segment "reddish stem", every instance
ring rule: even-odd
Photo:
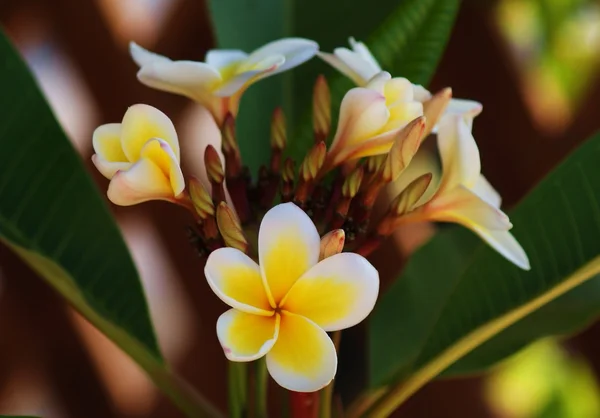
[[[319,410],[319,392],[304,393],[296,392],[290,392],[291,418],[318,418]]]

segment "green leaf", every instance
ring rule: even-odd
[[[487,367],[542,336],[574,332],[590,322],[600,311],[600,248],[600,173],[597,169],[597,162],[600,157],[600,135],[596,135],[568,158],[510,213],[514,234],[529,255],[532,268],[530,272],[523,271],[509,263],[466,230],[455,227],[440,233],[412,257],[404,273],[381,299],[371,318],[370,350],[371,382],[373,387],[389,386],[387,393],[377,404],[374,415],[393,408],[438,374],[448,369],[448,375],[471,373]]]
[[[213,18],[219,48],[235,48],[250,51],[268,42],[282,37],[297,36],[313,39],[319,43],[321,50],[331,52],[335,47],[346,46],[349,35],[367,41],[384,69],[395,75],[407,77],[416,83],[427,83],[434,71],[446,43],[460,0],[381,0],[373,7],[360,0],[349,0],[342,2],[327,2],[319,0],[262,0],[210,0],[209,4]],[[316,58],[288,73],[264,80],[251,87],[243,96],[238,117],[238,132],[243,159],[254,170],[269,159],[269,126],[271,113],[276,106],[284,106],[293,135],[290,139],[288,153],[299,162],[312,144],[312,126],[309,109],[314,81],[320,72],[329,76],[333,97],[333,109],[337,111],[343,95],[352,86],[351,82]]]
[[[202,400],[195,399],[166,368],[154,333],[141,283],[130,255],[119,230],[78,155],[57,122],[27,68],[6,38],[0,33],[0,144],[0,240],[13,250],[93,324],[143,367],[163,390],[174,398],[190,415],[203,416]]]

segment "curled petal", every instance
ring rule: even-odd
[[[418,117],[423,115],[423,106],[420,102],[412,101],[410,102],[397,102],[390,106],[389,107],[390,117],[383,129],[385,131],[402,128],[408,123]]]
[[[225,247],[213,251],[208,258],[205,267],[205,276],[211,288],[219,298],[232,307],[240,311],[255,315],[272,316],[273,312],[263,285],[259,266],[250,258],[242,252],[233,248]]]
[[[337,357],[334,345],[325,331],[308,319],[301,316],[292,314],[284,311],[281,316],[279,335],[275,344],[266,356],[267,367],[270,374],[279,385],[289,390],[299,392],[314,392],[328,385],[334,377],[337,369]]]
[[[93,148],[96,154],[104,160],[110,162],[129,162],[123,150],[121,143],[121,124],[117,123],[111,123],[102,125],[95,129],[93,133]]]
[[[295,67],[311,59],[318,52],[318,44],[311,40],[300,38],[286,38],[271,42],[256,50],[250,54],[247,60],[251,65],[261,62],[270,56],[284,56],[285,62],[279,66],[272,74],[283,72]]]
[[[473,119],[481,113],[483,107],[481,103],[475,101],[462,99],[451,99],[445,113],[459,115],[463,117],[467,123],[470,130],[472,126]]]
[[[277,314],[270,317],[255,315],[239,311],[234,309],[230,309],[219,317],[217,324],[217,336],[227,358],[232,361],[243,362],[253,361],[262,357],[269,352],[275,343],[278,337],[280,320],[280,315]]]
[[[463,185],[469,188],[473,187],[480,175],[481,168],[479,151],[474,138],[464,119],[459,116],[450,114],[445,114],[441,119],[439,123],[438,140],[438,146],[442,162],[443,169],[442,188],[446,188],[450,189],[458,185]]]
[[[149,51],[136,44],[135,42],[130,42],[129,47],[131,56],[138,66],[142,67],[142,66],[157,62],[172,62],[169,58]]]
[[[108,197],[115,205],[128,206],[144,202],[150,200],[169,200],[174,197],[172,188],[169,179],[157,164],[149,159],[143,158],[138,161],[125,171],[118,171],[112,178],[107,191]]]
[[[427,210],[432,220],[459,223],[469,228],[473,225],[477,225],[482,228],[494,230],[509,230],[512,226],[506,214],[496,207],[491,205],[470,190],[462,186],[460,186],[450,191],[436,196],[428,205]]]
[[[385,86],[392,78],[390,73],[385,71],[381,71],[373,76],[368,82],[365,87],[372,90],[376,91],[382,95],[386,94],[385,93]]]
[[[501,255],[523,270],[530,270],[530,263],[527,255],[519,243],[509,231],[493,230],[488,230],[473,224],[472,230],[476,233]]]
[[[285,58],[280,55],[268,57],[246,69],[238,72],[229,79],[224,82],[218,89],[214,90],[214,94],[220,97],[228,97],[233,95],[239,91],[243,90],[263,75],[273,73],[285,62]]]
[[[424,102],[428,100],[432,97],[431,93],[425,88],[421,85],[414,84],[413,89],[414,99],[420,102]]]
[[[358,86],[365,86],[368,81],[370,77],[364,77],[363,72],[359,72],[355,70],[356,66],[351,67],[347,61],[341,58],[340,50],[347,50],[344,48],[339,48],[334,51],[334,54],[322,52],[318,52],[317,55],[324,61],[349,78]],[[365,70],[364,74],[369,74],[369,72]],[[348,53],[353,54],[349,50]]]
[[[327,258],[321,261],[298,280],[290,290],[283,303],[282,309],[308,318],[326,331],[334,331],[344,329],[355,325],[364,320],[374,307],[377,298],[379,287],[379,278],[377,270],[362,256],[352,253],[340,253]]]
[[[270,297],[271,305],[275,308],[296,281],[307,271],[318,262],[320,247],[320,237],[316,228],[312,221],[305,212],[292,203],[285,203],[274,207],[266,213],[260,225],[258,241],[260,266],[267,293]]]
[[[389,105],[393,104],[397,102],[408,102],[414,99],[413,89],[413,85],[405,78],[396,77],[398,78],[393,78],[384,84],[384,94],[386,98],[386,103]]]
[[[115,174],[120,171],[124,171],[130,169],[133,163],[125,162],[119,162],[107,161],[97,154],[93,154],[91,158],[93,163],[101,174],[108,179],[112,179]]]
[[[488,203],[493,206],[499,208],[502,200],[500,195],[487,180],[483,175],[480,175],[471,189],[472,191]]]
[[[124,152],[128,159],[133,162],[137,161],[140,157],[142,149],[150,139],[158,138],[168,143],[178,162],[179,160],[180,152],[177,134],[171,120],[161,111],[151,106],[142,104],[138,104],[129,107],[123,118],[121,126],[121,143]]]
[[[353,37],[349,37],[349,42],[354,52],[361,56],[364,61],[368,63],[374,76],[375,72],[378,72],[382,71],[377,61],[374,57],[370,51],[363,42],[356,41]]]
[[[160,167],[163,172],[169,179],[172,188],[173,196],[178,196],[185,188],[185,181],[177,158],[171,148],[169,144],[161,139],[152,139],[146,143],[142,149],[141,155],[142,159],[147,158]]]

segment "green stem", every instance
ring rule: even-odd
[[[229,412],[229,417],[234,418],[244,418],[246,409],[247,373],[247,364],[240,362],[230,362],[228,364],[228,390]]]
[[[267,409],[267,399],[268,379],[268,375],[265,358],[263,357],[255,362],[255,418],[265,418],[268,416]]]
[[[332,414],[332,402],[334,383],[336,381],[332,381],[331,383],[320,391],[319,414],[319,418],[331,418]],[[341,336],[341,331],[335,331],[330,335],[333,341],[337,352],[339,352],[339,348]]]

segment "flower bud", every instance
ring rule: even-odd
[[[277,108],[274,112],[272,117],[271,126],[271,147],[275,150],[282,151],[285,147],[287,143],[287,136],[285,116],[281,108]]]
[[[224,179],[224,172],[222,164],[219,156],[216,150],[211,144],[206,147],[204,158],[205,166],[208,177],[211,182],[215,184],[219,184],[223,183]]]
[[[360,189],[363,178],[364,170],[362,166],[357,166],[345,180],[342,187],[342,196],[348,198],[354,198]]]
[[[325,160],[326,152],[326,144],[322,141],[315,145],[309,152],[305,158],[300,168],[300,178],[307,182],[315,179],[322,167]]]
[[[239,219],[235,213],[225,202],[221,202],[217,207],[216,218],[218,227],[225,244],[230,247],[235,248],[243,252],[247,252],[248,245],[243,233],[243,230]]]
[[[188,182],[189,191],[191,200],[194,208],[196,212],[201,219],[205,219],[209,216],[214,215],[214,207],[211,196],[198,179],[194,177],[191,177]]]
[[[422,175],[414,180],[394,199],[390,205],[390,210],[396,218],[404,215],[412,210],[416,204],[426,191],[432,179],[432,173],[427,173]]]
[[[315,138],[315,142],[319,142],[324,140],[329,136],[331,125],[331,96],[327,81],[323,75],[319,75],[315,84],[313,92],[313,127]]]
[[[428,100],[423,103],[423,112],[426,119],[426,125],[423,136],[425,137],[430,134],[449,104],[452,97],[452,88],[446,88],[441,90]]]
[[[345,242],[345,233],[343,229],[336,229],[328,233],[321,238],[320,247],[320,252],[319,261],[329,257],[342,252]]]

